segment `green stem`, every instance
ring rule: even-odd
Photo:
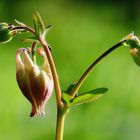
[[[65,113],[60,112],[62,111],[58,109],[57,114],[57,119],[56,132],[55,140],[63,140],[64,126],[65,119],[66,115],[66,111]]]
[[[77,83],[70,95],[74,98],[79,89],[85,80],[93,69],[100,61],[114,50],[119,47],[125,42],[127,41],[124,39],[122,40],[118,43],[112,47],[110,48],[106,51],[92,63],[87,70],[86,70]]]
[[[66,108],[64,112],[63,108],[64,110],[63,102],[61,100],[61,90],[60,88],[59,81],[56,69],[55,70],[55,65],[53,59],[49,48],[45,40],[41,37],[40,36],[39,40],[43,47],[48,59],[50,66],[52,74],[54,80],[54,84],[56,92],[57,109],[58,110],[57,113],[57,117],[56,132],[56,138],[54,139],[59,140],[63,140],[63,138],[64,124],[66,113]]]

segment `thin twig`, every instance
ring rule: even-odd
[[[11,29],[13,30],[18,30],[23,29],[27,30],[32,33],[35,34],[35,31],[31,28],[27,26],[16,26]]]

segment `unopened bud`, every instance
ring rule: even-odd
[[[132,33],[130,34],[124,38],[126,41],[124,44],[126,46],[130,47],[130,53],[135,63],[139,66],[140,66],[140,42],[139,38]]]
[[[44,107],[45,109],[45,105],[51,96],[53,89],[53,80],[49,64],[48,63],[46,55],[44,55],[44,51],[42,50],[39,55],[42,55],[44,58],[44,64],[40,67],[34,63],[30,57],[29,52],[30,51],[24,48],[20,48],[17,52],[16,57],[16,76],[19,87],[21,90],[23,94],[29,101],[32,105],[32,110],[30,115],[31,117],[35,115],[36,114],[45,114]],[[23,60],[22,60],[20,55],[24,56],[23,57]],[[44,68],[45,65],[45,70]]]
[[[130,53],[133,58],[134,62],[139,66],[140,66],[140,51],[136,48],[130,48]]]
[[[9,27],[10,26],[6,23],[0,23],[0,43],[5,43],[11,40],[13,36],[13,34]]]

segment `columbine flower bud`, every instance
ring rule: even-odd
[[[39,48],[38,53],[38,54],[43,56],[44,58],[44,62],[42,66],[43,67],[40,67],[34,63],[30,57],[28,50],[23,48],[21,48],[17,51],[16,56],[16,74],[17,82],[23,94],[29,101],[32,105],[32,110],[30,115],[31,117],[35,115],[35,114],[39,114],[44,115],[45,113],[44,109],[45,107],[46,102],[47,102],[51,95],[53,90],[53,80],[49,64],[46,56],[44,51],[43,50]],[[21,54],[23,58],[22,60],[21,58]]]
[[[5,43],[11,40],[13,36],[13,32],[11,31],[10,31],[9,27],[11,26],[6,23],[0,23],[0,43]]]
[[[125,46],[129,46],[130,48],[130,53],[133,58],[134,62],[139,66],[140,66],[140,42],[139,38],[132,33],[130,34],[124,38],[126,41],[124,44]]]
[[[130,53],[133,58],[134,62],[139,66],[140,66],[140,51],[136,48],[130,48]]]

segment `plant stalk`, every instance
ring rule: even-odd
[[[64,124],[66,113],[67,112],[62,111],[64,107],[63,104],[63,102],[61,100],[61,91],[58,78],[57,71],[56,71],[54,62],[52,56],[50,52],[50,50],[45,40],[41,37],[40,36],[39,40],[43,47],[48,59],[52,73],[53,78],[54,80],[54,84],[56,92],[57,109],[57,118],[56,131],[56,135],[55,140],[63,140]]]
[[[84,73],[79,80],[73,90],[70,95],[74,98],[79,89],[85,80],[93,69],[100,61],[114,50],[121,46],[125,41],[126,43],[126,40],[124,39],[122,40],[110,48],[106,51],[92,63]]]
[[[35,31],[31,28],[27,26],[16,26],[12,28],[13,32],[15,30],[19,30],[24,29],[34,34],[35,36]]]
[[[54,62],[50,51],[48,46],[45,40],[41,37],[39,37],[39,40],[43,47],[48,59],[50,66],[54,82],[54,84],[56,92],[57,107],[59,109],[61,109],[63,106],[63,104],[61,100],[61,90],[58,77]]]
[[[66,114],[67,113],[62,113],[61,110],[58,109],[57,114],[57,119],[56,132],[55,140],[63,140],[64,129],[64,125]]]

